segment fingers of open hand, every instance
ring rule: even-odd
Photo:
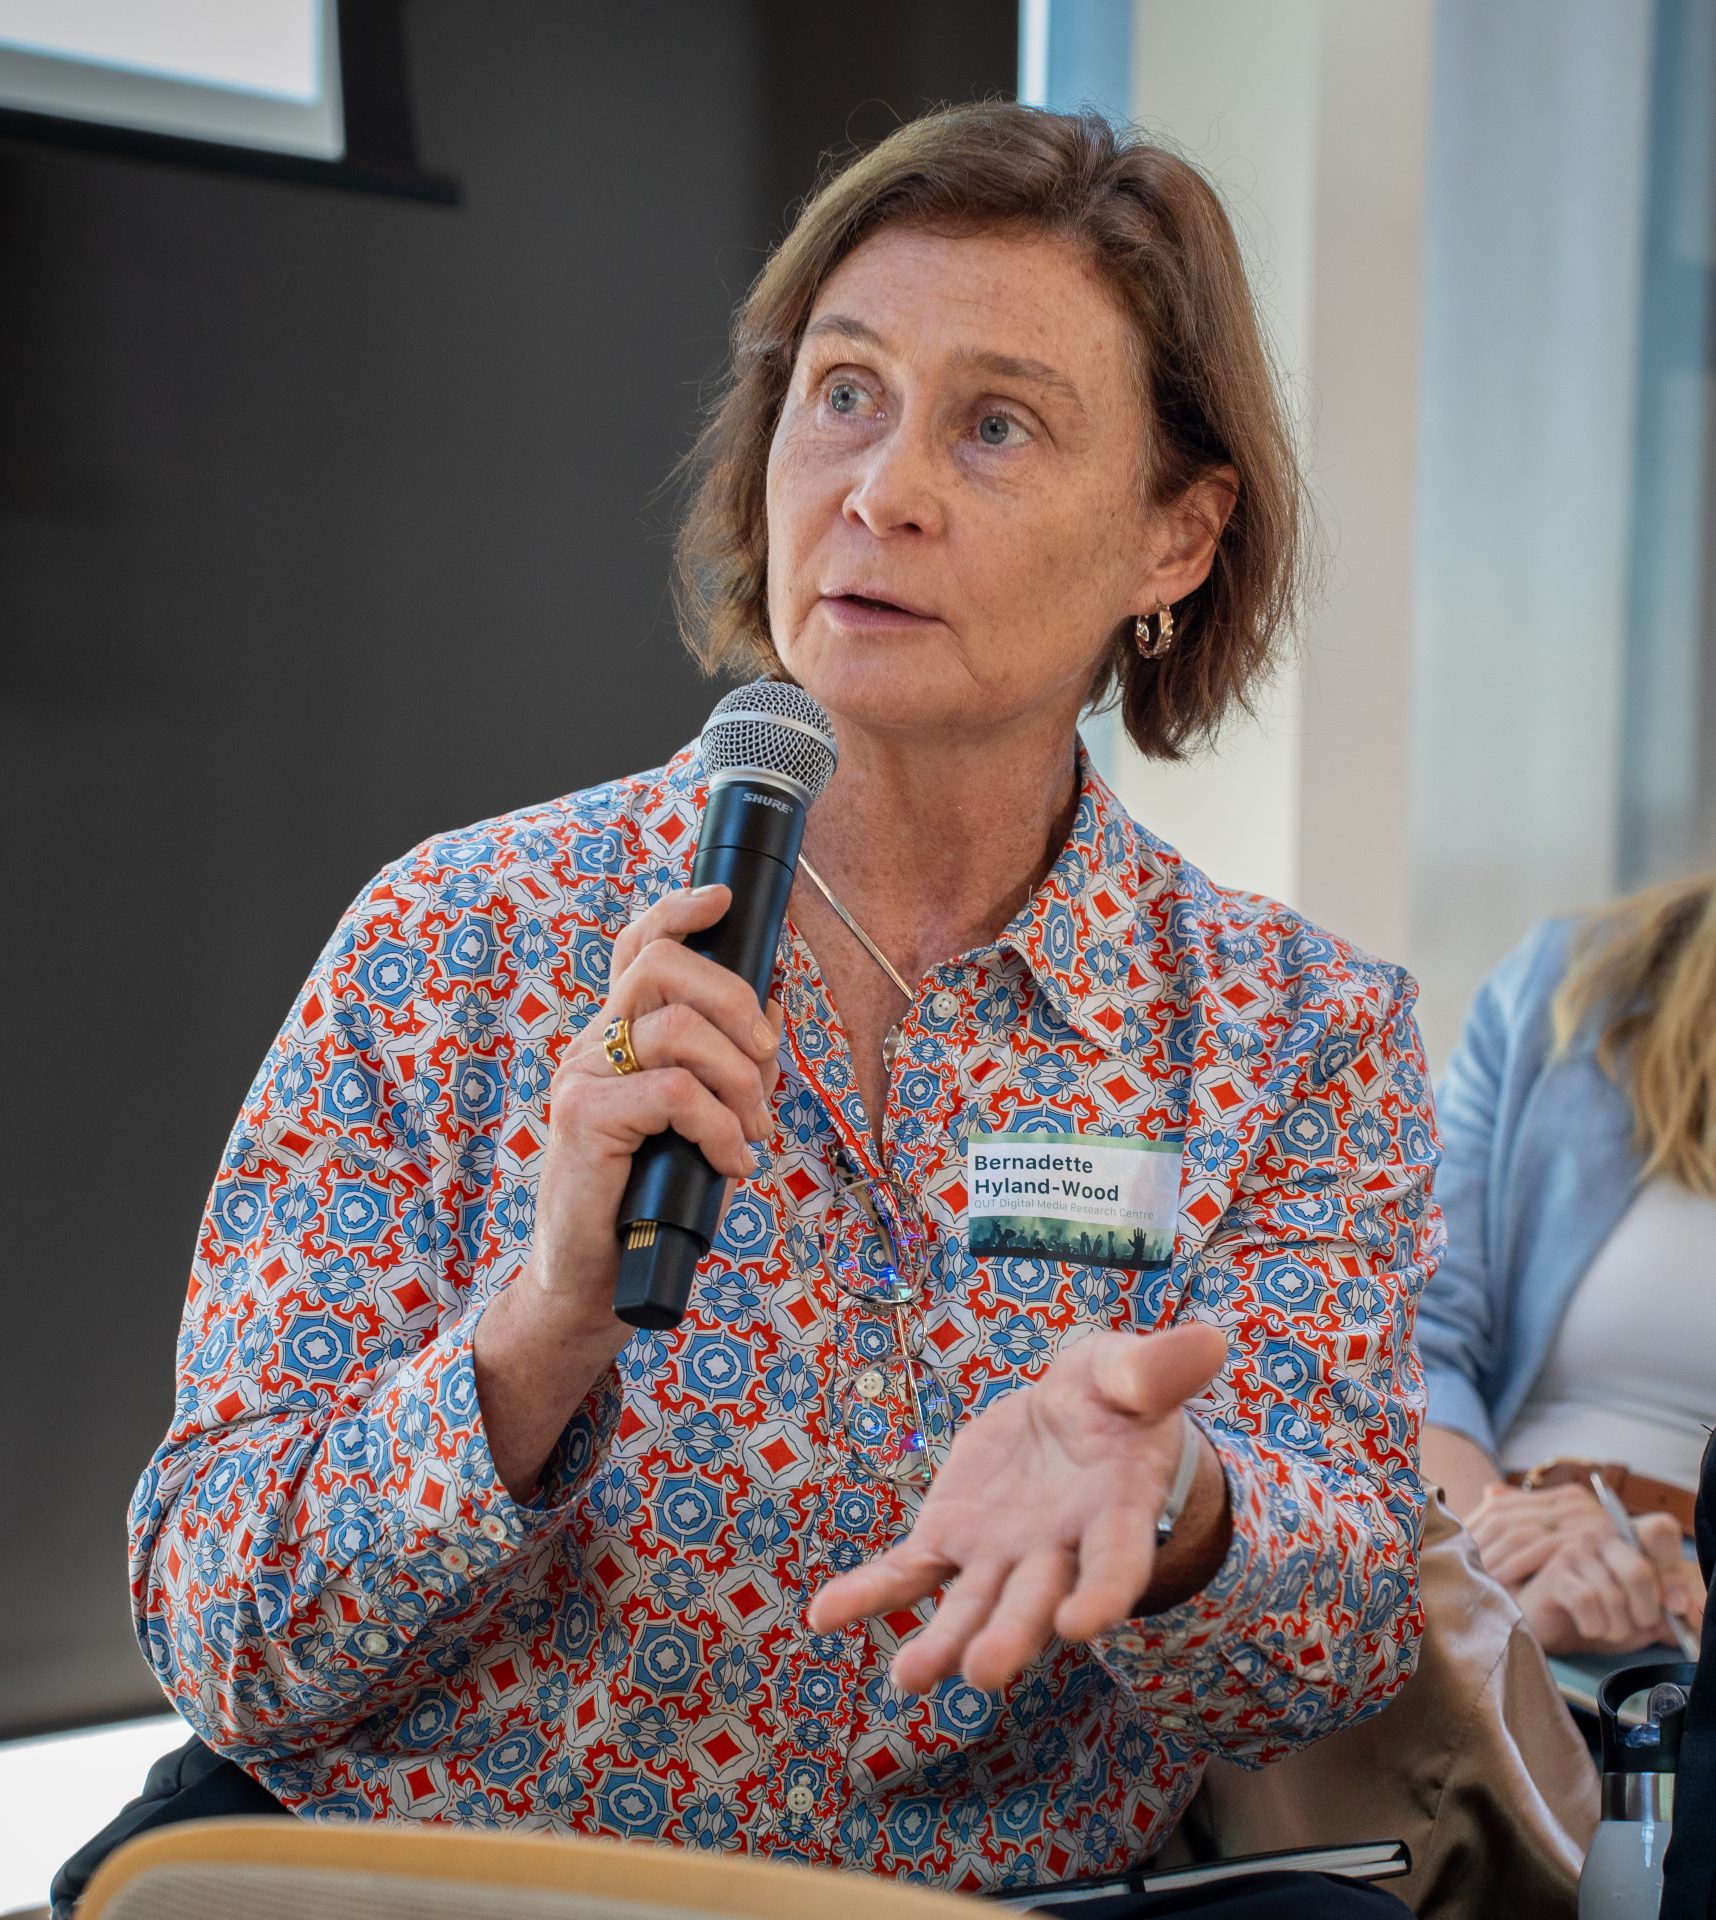
[[[896,1653],[890,1667],[891,1678],[902,1691],[922,1693],[960,1669],[969,1641],[988,1621],[1005,1586],[1009,1570],[1006,1562],[998,1558],[980,1561],[962,1571],[939,1602],[930,1621]]]
[[[807,1621],[813,1632],[828,1632],[865,1618],[911,1605],[932,1593],[954,1572],[953,1564],[908,1540],[861,1566],[830,1581],[814,1595],[807,1610]]]
[[[981,1689],[999,1692],[1052,1640],[1057,1613],[1074,1584],[1078,1565],[1070,1550],[1053,1547],[1034,1552],[1013,1566],[989,1615],[967,1640],[958,1662],[970,1684]]]
[[[1046,1545],[1011,1563],[1000,1557],[979,1561],[960,1574],[938,1606],[930,1622],[898,1652],[891,1667],[901,1690],[923,1692],[958,1671],[974,1686],[993,1692],[1004,1688],[1057,1637],[1082,1642],[1120,1622],[1148,1585],[1150,1550],[1138,1543],[1150,1537],[1137,1516],[1115,1516],[1110,1529],[1093,1528],[1076,1552],[1061,1544]]]
[[[1186,1322],[1151,1334],[1097,1333],[1078,1344],[1088,1350],[1091,1380],[1099,1393],[1115,1407],[1148,1417],[1169,1414],[1203,1389],[1221,1370],[1227,1359],[1227,1338],[1216,1328],[1201,1322]]]
[[[1154,1559],[1154,1531],[1148,1515],[1115,1506],[1094,1518],[1079,1544],[1077,1583],[1061,1602],[1053,1618],[1057,1635],[1071,1642],[1083,1642],[1115,1626],[1128,1617],[1149,1585]]]

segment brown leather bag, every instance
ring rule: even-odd
[[[1436,1497],[1427,1512],[1419,1569],[1427,1624],[1415,1674],[1389,1705],[1365,1721],[1259,1772],[1213,1761],[1175,1837],[1179,1857],[1202,1860],[1314,1844],[1402,1838],[1410,1847],[1414,1871],[1387,1885],[1424,1920],[1492,1920],[1499,1915],[1529,1915],[1538,1920],[1576,1914],[1578,1873],[1598,1816],[1598,1779],[1587,1749],[1556,1688],[1539,1645],[1508,1593],[1483,1571],[1470,1536]]]

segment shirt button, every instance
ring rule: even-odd
[[[445,1566],[452,1572],[461,1573],[469,1567],[469,1557],[465,1550],[455,1545],[449,1544],[444,1550],[442,1558]]]
[[[859,1373],[854,1381],[855,1390],[860,1398],[866,1401],[873,1401],[879,1399],[885,1391],[885,1378],[881,1371],[871,1367]]]
[[[389,1636],[384,1632],[377,1630],[369,1630],[357,1636],[359,1648],[363,1653],[376,1657],[384,1655],[389,1651],[390,1643]]]
[[[492,1542],[505,1543],[509,1541],[509,1531],[504,1520],[499,1515],[487,1515],[479,1523],[479,1531]]]
[[[810,1787],[800,1784],[789,1789],[785,1797],[787,1808],[795,1814],[803,1814],[811,1810],[815,1803],[815,1797]]]
[[[937,1020],[950,1021],[955,1017],[959,1009],[958,997],[953,992],[942,990],[931,996],[930,1007],[932,1014]]]

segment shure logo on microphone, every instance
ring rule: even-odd
[[[771,795],[754,791],[747,791],[743,796],[746,804],[766,806],[783,813],[790,814],[794,811],[792,804],[785,799]]]

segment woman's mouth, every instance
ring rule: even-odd
[[[851,592],[824,595],[822,603],[841,622],[854,626],[873,627],[921,624],[933,621],[933,616],[901,603],[874,595]]]

